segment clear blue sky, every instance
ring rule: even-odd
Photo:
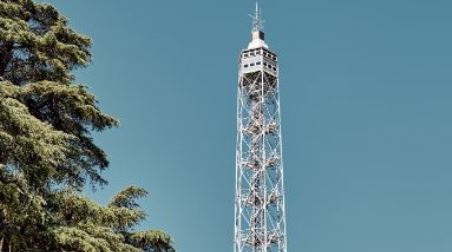
[[[452,252],[452,2],[448,0],[385,0],[373,1],[351,0],[303,0],[279,1],[261,0],[266,22],[267,41],[280,56],[282,113],[288,220],[289,252]],[[237,63],[239,52],[249,42],[250,20],[247,14],[252,12],[255,3],[251,0],[133,1],[52,0],[53,4],[61,9],[75,29],[92,37],[94,60],[89,68],[78,72],[78,81],[88,84],[106,111],[121,119],[121,127],[95,137],[110,155],[111,169],[105,173],[111,184],[95,193],[86,192],[100,202],[105,202],[117,191],[129,184],[141,185],[151,191],[151,197],[141,202],[150,215],[145,227],[166,229],[174,238],[179,252],[230,252],[233,248],[233,210]]]

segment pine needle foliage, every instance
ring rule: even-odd
[[[81,191],[87,186],[105,186],[107,182],[100,173],[109,166],[106,153],[95,144],[91,135],[93,131],[102,131],[118,125],[118,121],[101,110],[95,97],[85,85],[74,83],[73,70],[88,66],[91,60],[91,39],[71,29],[68,24],[68,19],[63,16],[51,5],[38,3],[32,0],[0,0],[0,252],[46,251],[65,252],[173,252],[171,237],[161,230],[133,231],[135,227],[145,219],[146,215],[137,203],[138,199],[148,194],[143,188],[131,186],[118,193],[107,206],[103,206],[81,195]]]

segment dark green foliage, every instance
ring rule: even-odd
[[[54,7],[29,0],[0,0],[0,252],[45,251],[126,251],[137,252],[150,251],[154,252],[173,251],[170,237],[162,231],[133,231],[133,227],[145,219],[145,214],[136,203],[136,199],[148,195],[146,191],[137,187],[129,187],[117,194],[107,206],[102,206],[80,195],[80,191],[89,183],[92,187],[107,184],[100,172],[109,166],[105,152],[95,144],[91,136],[92,131],[100,131],[117,126],[117,120],[101,111],[95,98],[84,85],[75,84],[72,70],[89,65],[91,40],[68,27],[68,21]]]

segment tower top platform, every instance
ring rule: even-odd
[[[260,31],[253,31],[252,34],[252,41],[248,44],[248,48],[246,49],[253,49],[260,48],[262,47],[267,49],[269,48],[267,44],[264,39],[265,39],[265,35],[264,32]]]

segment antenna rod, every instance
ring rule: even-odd
[[[256,5],[255,14],[256,19],[259,20],[259,10],[258,1],[256,1]]]
[[[259,31],[263,31],[263,25],[264,21],[262,17],[262,13],[260,9],[259,8],[258,1],[256,1],[256,5],[255,14],[253,15],[249,15],[252,17],[253,21],[253,27],[252,31],[255,32]]]

